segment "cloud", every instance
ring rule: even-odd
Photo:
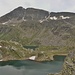
[[[54,11],[60,11],[58,12],[63,11],[71,11],[75,12],[75,0],[0,0],[0,8],[1,12],[0,10],[0,16],[3,15],[8,12],[19,6],[23,6],[24,8],[31,7],[38,8],[46,10],[53,12]]]

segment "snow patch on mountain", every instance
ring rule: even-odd
[[[56,20],[59,19],[55,16],[49,18],[52,20]]]
[[[59,17],[62,19],[69,19],[71,17],[68,16],[64,17],[63,15]]]
[[[8,23],[9,22],[3,22],[5,23],[1,23],[4,25]]]

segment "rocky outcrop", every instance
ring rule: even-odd
[[[73,51],[71,51],[66,58],[64,62],[62,71],[60,73],[54,74],[48,74],[51,75],[75,75],[75,50]]]
[[[63,67],[63,71],[62,69],[61,75],[75,75],[75,51],[72,51],[72,52],[68,54],[67,59],[66,57]]]

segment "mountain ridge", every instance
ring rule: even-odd
[[[56,20],[60,20],[61,18],[64,19],[69,19],[71,17],[72,19],[74,15],[75,17],[75,13],[69,12],[50,12],[42,9],[30,8],[26,8],[26,9],[20,6],[20,7],[15,8],[15,9],[8,13],[0,17],[0,23],[2,23],[12,19],[18,19],[19,20],[23,19],[28,20],[41,20],[45,19],[48,20],[46,19]]]
[[[27,18],[31,19],[33,17],[29,15],[28,14],[31,10],[31,12],[30,14],[33,14],[33,12],[37,12],[35,13],[39,12],[40,14],[40,12],[44,12],[45,15],[45,12],[49,13],[47,11],[39,9],[40,10],[33,8],[28,8],[26,9],[22,7],[19,7],[6,14],[0,17],[0,22],[4,20],[7,21],[10,19],[15,18],[19,18],[17,17],[21,18],[25,17],[23,18]],[[27,16],[28,15],[27,17],[26,14],[27,12]],[[35,14],[35,15],[36,15],[37,14]],[[7,18],[7,19],[6,20],[6,18]]]

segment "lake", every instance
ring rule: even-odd
[[[4,61],[0,62],[0,75],[46,75],[50,73],[55,73],[61,71],[63,64],[64,61],[63,60],[60,61],[56,60],[52,61],[48,62],[50,61],[41,62],[37,62],[28,60],[24,60],[20,61],[21,60],[16,60],[12,61]],[[61,58],[61,59],[65,58],[63,57]],[[58,58],[58,57],[57,56],[57,58]],[[60,59],[60,58],[59,58],[59,59]]]
[[[40,46],[23,46],[24,48],[29,49],[33,49],[34,50]]]

